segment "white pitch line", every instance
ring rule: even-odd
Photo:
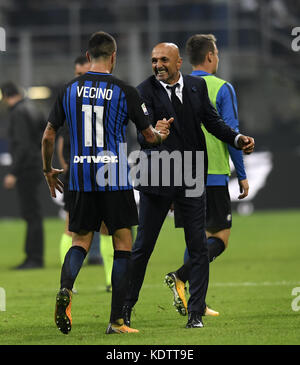
[[[278,281],[270,282],[272,281],[256,282],[209,282],[209,287],[247,287],[272,286],[294,286],[292,287],[299,286],[300,288],[300,281],[289,281],[281,280],[283,281]],[[143,284],[142,288],[148,288],[161,287],[161,284],[157,283],[158,284]]]
[[[270,286],[268,287],[277,286],[288,286],[295,287],[299,286],[300,288],[300,281],[289,281],[281,280],[283,281],[278,281],[270,282],[272,281],[256,282],[209,282],[209,287],[257,287]],[[158,288],[166,285],[160,282],[156,282],[158,283],[150,284],[143,284],[142,289],[145,288]],[[82,283],[82,284],[79,285],[82,286],[83,290],[88,290],[92,287],[86,285]],[[103,291],[104,285],[102,286],[103,285],[96,287],[98,290]],[[48,291],[49,289],[50,288],[45,289]],[[57,287],[55,290],[59,290]]]
[[[217,283],[219,282],[213,283],[209,283],[209,286],[224,287],[238,287],[257,286],[295,286],[299,285],[300,287],[300,281],[286,281],[282,280],[284,281],[278,281],[272,282],[268,281],[260,282],[229,282]]]

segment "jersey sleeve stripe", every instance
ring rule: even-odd
[[[72,129],[74,140],[74,155],[78,155],[79,153],[78,139],[77,132],[77,128],[76,107],[76,93],[74,96],[74,92],[71,92],[71,87],[68,87],[68,96],[67,96],[70,113],[70,124]],[[79,179],[80,173],[77,165],[76,164],[72,164],[73,169],[74,183],[75,187],[79,190]],[[76,92],[76,87],[75,89],[75,94]],[[73,157],[72,155],[71,158]]]

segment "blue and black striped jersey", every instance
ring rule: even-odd
[[[126,130],[129,119],[134,122],[138,130],[145,130],[150,124],[146,108],[136,89],[122,81],[109,74],[89,71],[85,74],[74,79],[65,85],[60,91],[48,119],[52,126],[56,129],[62,126],[66,119],[70,136],[70,168],[69,191],[108,191],[132,189],[128,174],[129,169],[126,151]]]

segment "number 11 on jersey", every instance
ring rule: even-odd
[[[85,147],[92,147],[92,118],[94,112],[96,117],[95,119],[96,127],[96,146],[99,147],[104,147],[104,143],[103,122],[103,115],[104,107],[102,106],[94,106],[86,104],[82,104],[82,111],[84,114],[84,141]]]

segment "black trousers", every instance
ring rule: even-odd
[[[21,215],[26,223],[25,248],[26,260],[32,260],[42,264],[44,263],[44,234],[42,213],[39,190],[39,186],[42,180],[42,176],[39,171],[38,173],[32,173],[24,176],[18,177],[16,186],[19,200]]]
[[[205,230],[205,195],[198,198],[189,198],[181,196],[170,197],[151,194],[140,192],[139,223],[136,240],[133,246],[131,260],[131,271],[129,288],[125,304],[131,307],[137,302],[144,279],[147,265],[156,243],[161,228],[169,210],[172,202],[175,201],[180,208],[182,215],[186,243],[192,264],[191,274],[189,284],[190,297],[188,303],[188,312],[196,311],[203,314],[206,306],[205,300],[206,296],[209,278],[209,265],[207,245]]]

